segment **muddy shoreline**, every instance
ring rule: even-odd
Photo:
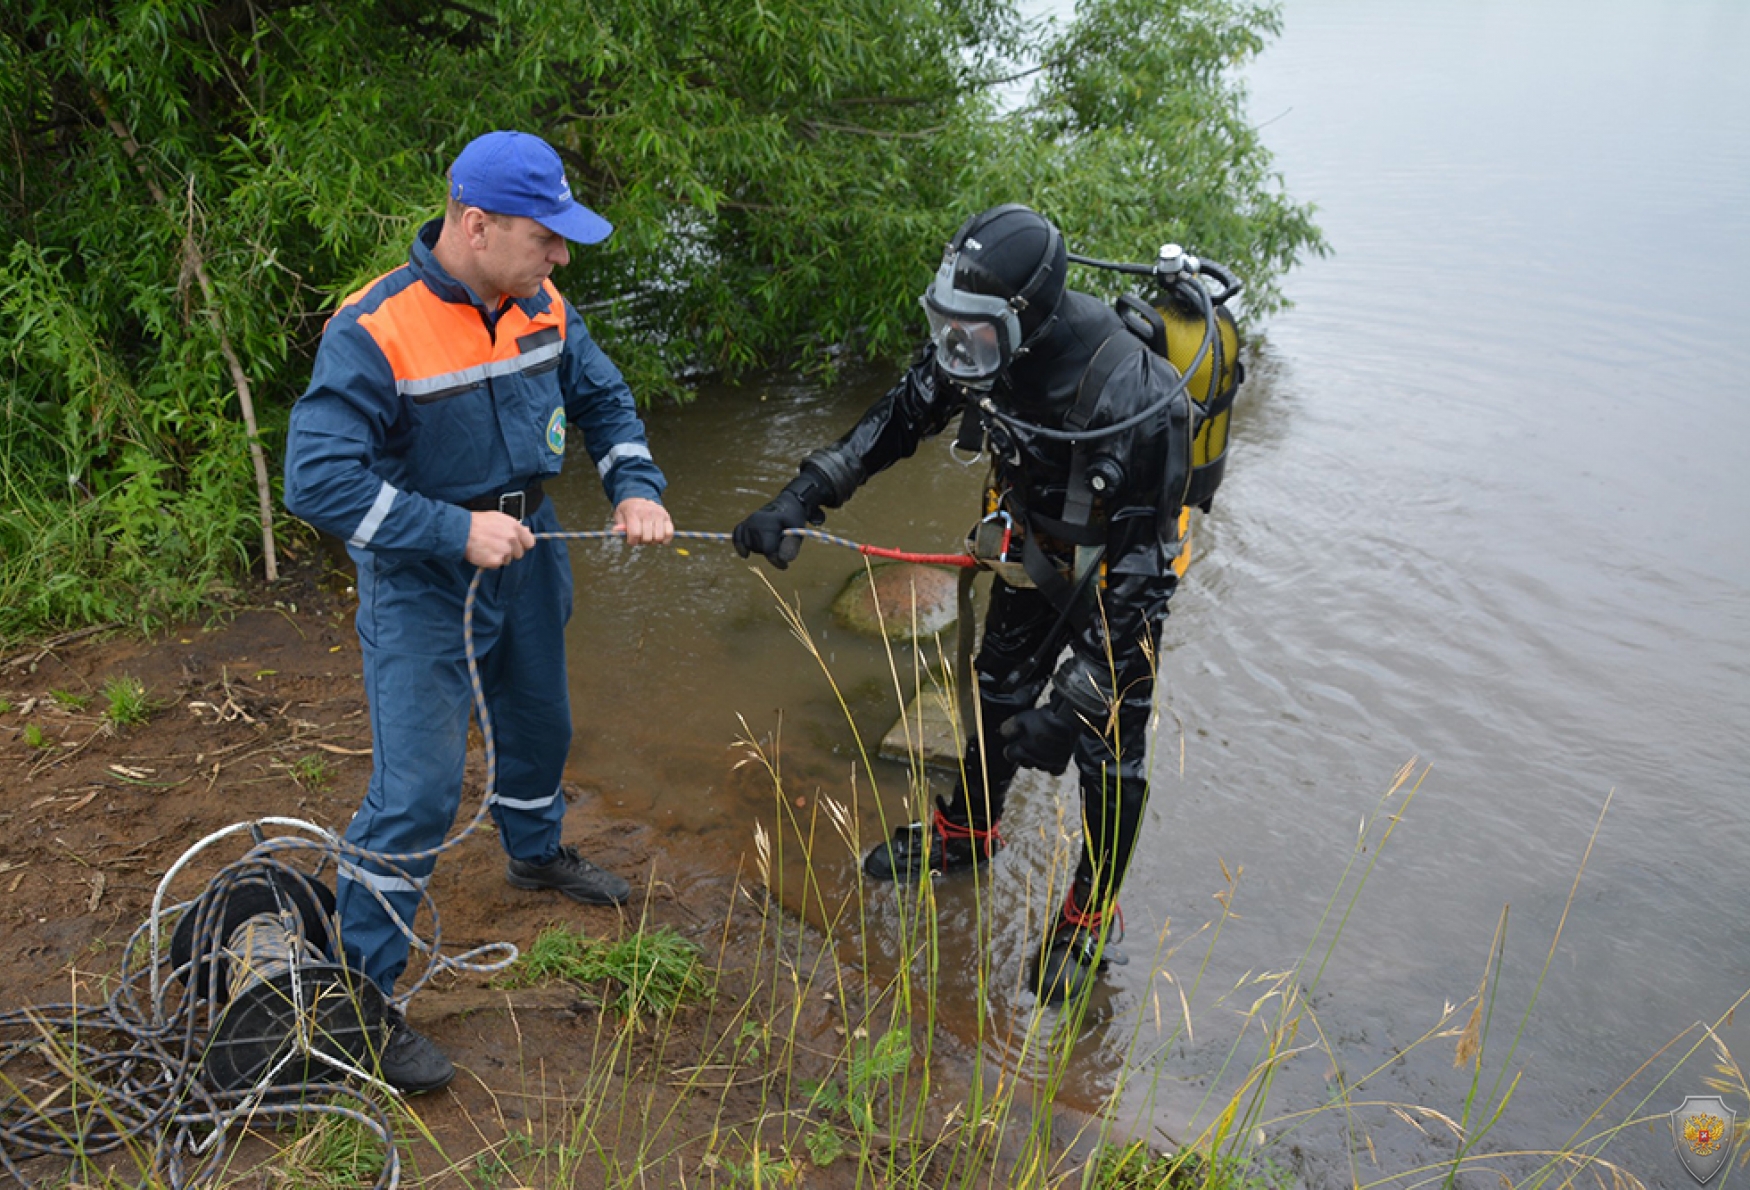
[[[162,876],[194,842],[235,823],[271,816],[298,818],[339,834],[359,802],[369,773],[369,731],[347,575],[307,564],[212,623],[183,625],[146,639],[117,632],[84,632],[8,649],[0,665],[0,1013],[51,1004],[101,1002],[129,939],[147,916]],[[737,879],[688,860],[650,827],[604,811],[585,771],[568,770],[566,840],[635,884],[634,901],[620,909],[582,907],[551,894],[513,890],[503,878],[504,855],[488,828],[441,857],[432,884],[446,955],[505,940],[525,949],[548,925],[565,924],[601,939],[664,926],[697,943],[719,982],[714,1000],[659,1023],[643,1056],[616,1045],[628,1097],[674,1081],[663,1072],[705,1062],[734,1067],[723,1034],[758,985],[759,921],[736,905]],[[605,1035],[617,1029],[588,991],[560,985],[510,991],[493,986],[487,974],[440,973],[408,1005],[408,1016],[443,1045],[462,1071],[449,1091],[409,1101],[428,1137],[403,1175],[423,1185],[470,1184],[464,1173],[521,1133],[515,1149],[536,1153],[536,1121],[557,1121],[566,1096],[589,1081]],[[757,1101],[731,1087],[709,1096],[696,1086],[669,1093],[677,1123],[687,1117],[686,1098],[715,1119],[757,1118]],[[119,676],[138,680],[153,708],[145,723],[117,729],[106,717],[105,683]],[[202,853],[169,889],[171,902],[196,895],[212,872],[248,850],[242,838]],[[479,804],[486,774],[478,745],[471,751],[463,805],[464,822]],[[828,1013],[814,1011],[809,1026],[830,1037]],[[678,1137],[710,1135],[711,1124],[680,1127]],[[249,1160],[274,1160],[267,1140]],[[750,1066],[745,1082],[750,1093],[761,1081]]]

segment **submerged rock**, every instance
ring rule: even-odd
[[[890,640],[907,641],[928,637],[955,624],[958,573],[945,568],[904,562],[880,562],[854,574],[832,603],[833,619],[844,627],[875,638],[884,635]]]
[[[955,774],[959,772],[964,743],[956,708],[951,704],[948,694],[939,686],[931,685],[915,693],[899,718],[881,741],[877,752],[883,758],[903,762],[920,761],[924,766]]]

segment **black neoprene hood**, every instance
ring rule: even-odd
[[[1023,337],[1031,335],[1055,310],[1064,293],[1067,264],[1067,249],[1056,227],[1036,212],[1015,203],[980,212],[962,226],[952,243],[958,250],[954,287],[964,291],[1010,299],[1021,297],[1025,303],[1018,313]]]

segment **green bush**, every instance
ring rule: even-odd
[[[618,227],[606,245],[578,252],[560,281],[643,399],[687,394],[681,377],[779,367],[823,370],[848,357],[897,358],[921,331],[916,297],[954,223],[995,202],[1026,200],[1059,220],[1079,252],[1139,259],[1175,239],[1238,270],[1254,315],[1279,306],[1278,278],[1303,255],[1324,250],[1309,209],[1286,198],[1247,116],[1237,69],[1279,29],[1275,7],[1246,0],[1085,0],[1067,25],[1025,24],[1011,0],[774,0],[756,5],[697,0],[495,0],[435,7],[380,0],[333,6],[290,0],[268,10],[215,0],[100,5],[29,0],[0,12],[0,230],[9,246],[0,263],[0,640],[98,622],[155,625],[210,605],[268,550],[279,444],[327,314],[345,294],[402,260],[413,228],[440,209],[442,171],[466,140],[496,126],[536,130],[562,150],[574,189]]]

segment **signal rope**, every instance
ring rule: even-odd
[[[921,553],[860,543],[852,539],[811,528],[793,528],[782,531],[785,536],[795,536],[812,539],[852,550],[866,556],[912,563],[960,568],[977,568],[983,564],[969,552],[951,553]],[[618,539],[624,536],[620,529],[605,530],[541,532],[532,534],[537,541],[545,539]],[[734,536],[728,532],[677,530],[673,534],[673,540],[699,540],[732,544]]]

